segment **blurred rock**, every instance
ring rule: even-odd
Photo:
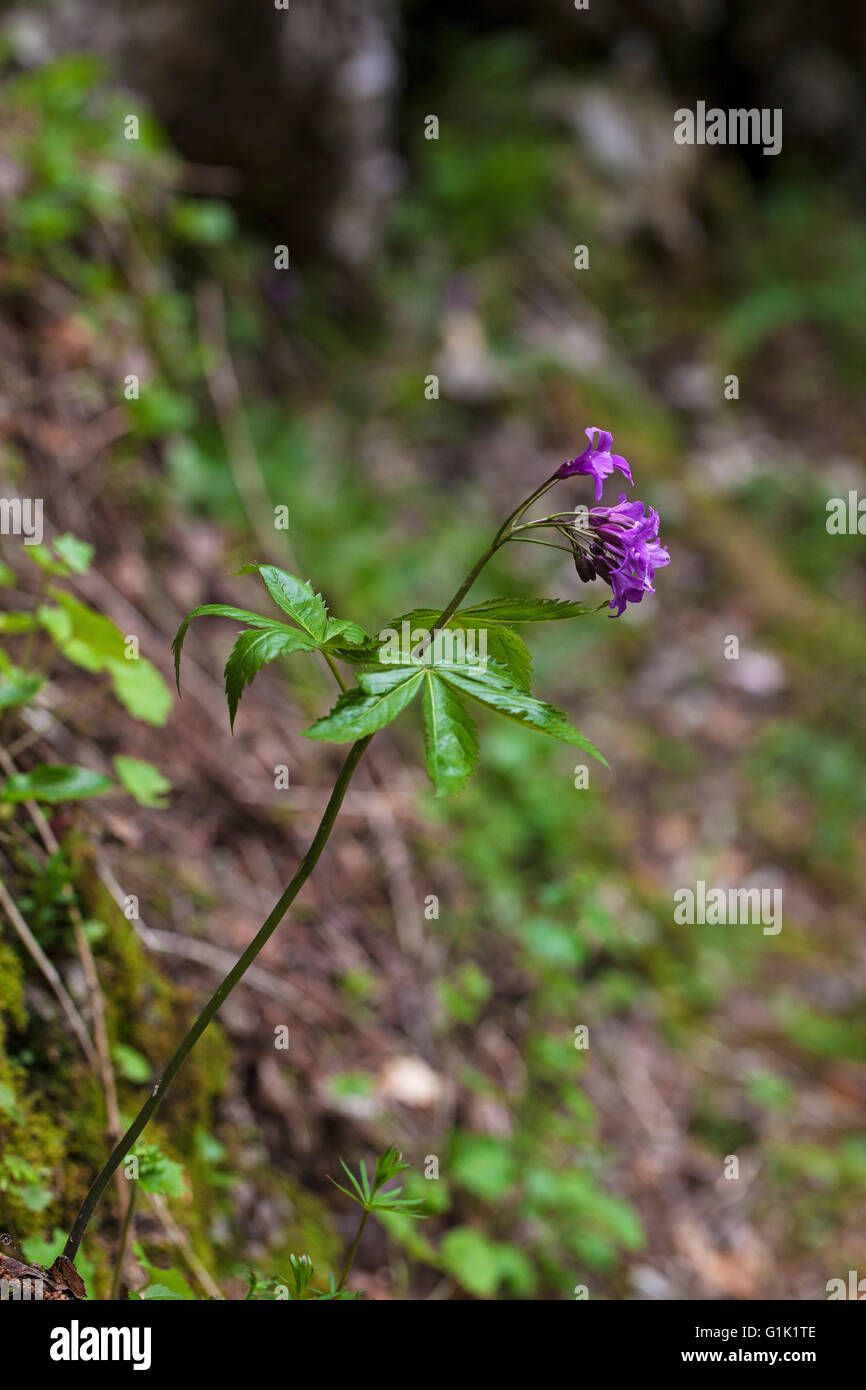
[[[391,1059],[382,1069],[378,1077],[377,1088],[380,1099],[386,1103],[397,1103],[419,1108],[424,1108],[434,1105],[441,1097],[443,1088],[441,1079],[422,1058],[414,1056],[404,1056]]]
[[[382,213],[397,184],[399,166],[391,145],[392,109],[398,74],[396,0],[331,0],[328,5],[293,4],[289,10],[277,10],[272,3],[251,6],[239,0],[142,0],[135,8],[96,0],[64,0],[39,12],[15,8],[8,22],[19,62],[37,66],[60,52],[84,49],[117,63],[123,82],[144,97],[187,161],[236,170],[243,179],[238,202],[267,223],[289,248],[293,263],[325,253],[348,267],[361,266],[378,248]]]
[[[784,668],[779,660],[772,653],[760,651],[743,651],[738,660],[729,663],[728,678],[731,684],[749,694],[760,697],[769,697],[780,693],[787,683]]]

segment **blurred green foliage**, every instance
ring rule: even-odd
[[[135,487],[137,522],[154,537],[176,512],[218,521],[243,559],[251,542],[235,465],[209,404],[193,294],[196,276],[215,276],[227,287],[229,344],[248,372],[246,420],[270,501],[291,504],[291,547],[339,610],[379,617],[447,595],[506,507],[462,471],[466,442],[494,436],[494,419],[560,434],[603,414],[654,491],[672,499],[665,539],[681,546],[684,579],[668,571],[645,625],[587,622],[564,663],[556,633],[542,638],[536,664],[540,683],[582,709],[602,708],[632,678],[650,643],[679,640],[664,607],[688,623],[748,594],[747,617],[792,673],[787,702],[722,753],[739,820],[761,854],[802,875],[823,902],[861,889],[865,814],[861,646],[844,647],[831,605],[863,581],[859,538],[827,543],[822,514],[827,481],[801,460],[767,459],[725,490],[733,524],[760,536],[762,551],[744,568],[724,534],[688,511],[681,458],[684,418],[621,366],[697,341],[704,361],[760,379],[757,402],[817,448],[813,413],[832,398],[841,416],[839,449],[863,424],[853,399],[866,385],[866,238],[842,194],[784,175],[757,191],[732,172],[708,192],[713,235],[696,285],[684,286],[652,241],[604,239],[604,177],[583,164],[543,99],[531,49],[514,36],[470,45],[406,104],[411,185],[395,211],[363,323],[335,312],[326,273],[307,271],[289,308],[273,308],[261,291],[268,249],[237,226],[227,205],[178,192],[179,163],[147,120],[139,142],[123,141],[123,107],[90,59],[67,59],[7,83],[2,102],[11,156],[27,168],[28,184],[9,217],[5,293],[24,297],[46,272],[68,287],[85,322],[126,324],[151,352],[154,374],[137,400],[121,401],[131,431],[113,450],[104,485],[116,500]],[[504,1075],[482,1058],[458,1076],[464,1099],[500,1121],[490,1132],[463,1119],[441,1137],[441,1178],[408,1177],[406,1195],[425,1198],[432,1218],[423,1231],[398,1211],[382,1217],[393,1248],[476,1297],[569,1297],[580,1282],[615,1296],[629,1292],[628,1267],[648,1249],[636,1197],[584,1083],[588,1055],[574,1043],[578,1025],[594,1039],[621,1022],[652,1031],[695,1084],[689,1141],[712,1161],[743,1146],[758,1153],[775,1250],[829,1258],[866,1186],[866,1159],[856,1120],[814,1143],[803,1096],[836,1066],[866,1063],[862,989],[839,1006],[810,999],[804,978],[784,983],[798,963],[843,976],[857,947],[837,922],[820,943],[812,926],[789,920],[771,964],[756,939],[685,936],[671,928],[669,898],[651,863],[654,826],[680,809],[697,819],[704,780],[719,775],[719,748],[638,712],[617,730],[624,791],[595,772],[588,790],[572,790],[573,754],[483,720],[487,770],[453,803],[419,793],[427,831],[414,846],[430,882],[461,880],[441,920],[424,924],[443,946],[435,1028],[472,1058],[485,1022],[512,1040],[519,1061]],[[67,1047],[50,1064],[37,1034],[22,1029],[21,959],[2,945],[0,1020],[17,1047],[0,1059],[1,1196],[17,1223],[35,1232],[59,1209],[59,1166],[70,1161],[58,1127],[38,1118],[28,1090],[62,1067],[77,1075]],[[528,297],[572,295],[550,251],[580,241],[595,245],[587,298],[621,355],[580,370],[550,344],[530,347],[518,327]],[[507,383],[496,403],[450,398],[429,409],[421,387],[440,349],[441,315],[456,272],[469,272],[468,298],[489,333],[484,349]],[[118,682],[117,629],[58,594],[39,620],[71,662],[107,674],[130,713],[159,724],[169,709],[154,680],[142,693]],[[690,1056],[745,990],[771,1002],[740,1076],[689,1073]],[[38,867],[19,854],[23,907],[46,950],[57,946],[75,881],[62,856]],[[217,1211],[235,1178],[229,1155],[198,1118],[171,1140]],[[130,1098],[144,1082],[152,1038],[134,1023],[135,997],[112,1000],[116,1064]],[[808,588],[827,623],[820,635],[799,610],[780,621],[762,563],[767,555]],[[494,563],[489,589],[515,594],[552,587],[557,562],[537,552],[521,577]],[[79,1182],[99,1149],[98,1100],[85,1083],[83,1132],[70,1156]],[[317,1263],[332,1259],[330,1219],[314,1204],[299,1217]],[[372,1075],[355,1067],[329,1077],[334,1102],[371,1101]],[[168,786],[124,761],[117,776],[141,803],[159,805]],[[276,400],[269,380],[288,340],[304,387]],[[339,982],[353,1009],[375,1007],[376,978],[353,968]],[[778,349],[792,326],[816,344],[806,373]],[[163,1296],[190,1297],[186,1279],[172,1280],[139,1258]],[[237,1267],[206,1235],[202,1218],[194,1238],[210,1260]],[[440,112],[440,141],[420,137],[422,109]],[[396,747],[416,759],[416,736],[399,726]],[[699,848],[711,865],[726,845],[710,839]],[[158,449],[161,468],[141,467],[141,450]],[[249,1296],[267,1296],[275,1264]],[[430,460],[432,479],[410,460]]]

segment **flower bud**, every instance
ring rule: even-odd
[[[589,582],[596,578],[596,567],[589,555],[582,551],[575,551],[573,556],[576,571],[581,580],[585,582]]]

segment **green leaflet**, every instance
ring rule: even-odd
[[[463,618],[471,617],[480,622],[521,623],[564,619],[591,614],[607,604],[605,602],[592,608],[573,600],[546,599],[494,599],[460,610]]]
[[[442,1266],[450,1274],[469,1292],[478,1296],[492,1298],[503,1283],[507,1283],[516,1297],[526,1297],[532,1293],[536,1283],[536,1275],[532,1263],[522,1250],[507,1242],[493,1240],[477,1228],[466,1225],[453,1227],[443,1237],[440,1248]]]
[[[419,673],[422,669],[419,665],[411,664],[401,666],[387,667],[380,667],[360,673],[358,679],[363,692],[376,696],[389,693],[400,687],[406,680]]]
[[[45,681],[41,675],[28,673],[15,667],[9,664],[7,669],[0,671],[0,710],[23,704],[29,703],[44,685]]]
[[[359,686],[342,695],[332,711],[305,731],[305,736],[326,741],[341,742],[365,737],[388,724],[408,705],[418,692],[424,679],[424,669],[419,667],[397,667],[384,670],[360,673]]]
[[[225,667],[225,687],[232,732],[238,704],[246,685],[250,685],[263,666],[277,657],[298,650],[314,650],[316,645],[304,632],[279,625],[262,629],[248,629],[241,634],[232,649]]]
[[[529,694],[532,673],[532,660],[528,647],[520,635],[504,625],[495,625],[486,628],[487,636],[487,649],[489,658],[503,666],[508,672],[517,686]]]
[[[111,778],[84,768],[73,766],[40,764],[27,773],[14,774],[7,779],[0,793],[0,801],[16,803],[31,800],[53,803],[81,799],[102,794],[113,789],[115,785]]]
[[[199,616],[223,616],[247,623],[256,628],[291,632],[296,631],[287,625],[249,611],[222,604],[210,604],[200,606],[191,611],[182,622],[172,643],[177,688],[180,694],[179,679],[182,648],[191,620]]]
[[[156,767],[145,761],[118,754],[112,760],[118,779],[129,794],[142,805],[154,808],[163,809],[169,805],[165,795],[171,790],[171,783]]]
[[[45,574],[67,577],[73,573],[82,574],[88,572],[94,551],[93,546],[68,533],[55,538],[50,548],[42,544],[28,547],[28,556]]]
[[[424,680],[423,705],[424,709],[426,764],[429,776],[439,795],[462,789],[475,769],[479,750],[476,726],[456,692],[435,672],[427,671]]]
[[[88,572],[94,553],[94,548],[91,544],[80,539],[71,534],[67,533],[56,538],[53,542],[53,548],[55,553],[71,572],[80,574]]]
[[[474,667],[444,668],[440,669],[441,677],[472,698],[506,716],[583,750],[607,766],[606,760],[587,738],[578,731],[563,712],[538,700],[512,685],[500,674],[489,669],[485,673]]]
[[[271,565],[249,564],[243,566],[238,573],[258,571],[275,603],[285,612],[319,644],[325,640],[328,623],[327,608],[321,596],[315,593],[311,585]]]
[[[155,725],[165,724],[171,705],[171,693],[156,668],[143,657],[127,657],[125,637],[112,622],[65,591],[51,588],[50,593],[58,606],[39,606],[36,619],[47,630],[64,656],[75,664],[90,672],[107,671],[116,696],[134,716]]]
[[[349,620],[328,618],[325,643],[332,648],[346,644],[354,648],[370,642],[369,634],[359,625]]]

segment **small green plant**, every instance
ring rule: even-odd
[[[401,1172],[406,1171],[410,1165],[402,1160],[402,1156],[393,1145],[377,1158],[373,1179],[371,1185],[364,1162],[360,1165],[359,1178],[355,1176],[342,1159],[341,1164],[351,1184],[351,1190],[335,1182],[335,1186],[361,1207],[362,1215],[355,1238],[348,1255],[337,1290],[343,1289],[358,1250],[368,1218],[372,1214],[384,1212],[398,1213],[419,1219],[423,1214],[414,1209],[423,1205],[423,1198],[409,1198],[401,1196],[402,1187],[394,1188],[387,1192],[383,1191],[385,1185]]]
[[[59,583],[89,571],[93,548],[71,535],[61,535],[48,544],[22,545],[20,554],[38,571],[34,604],[0,612],[0,635],[24,639],[17,663],[0,647],[0,715],[14,708],[38,706],[38,698],[47,683],[49,664],[57,655],[89,673],[106,678],[115,698],[135,717],[159,727],[165,723],[171,706],[170,693],[158,671],[137,649],[137,642]],[[24,772],[12,772],[0,785],[0,802],[13,804],[28,801],[59,803],[124,790],[143,805],[158,805],[171,786],[158,770],[143,761],[120,754],[113,760],[118,782],[106,774],[79,767],[40,763]],[[16,579],[14,571],[6,565],[0,571],[0,587],[11,588]]]
[[[424,1213],[414,1210],[424,1204],[424,1198],[403,1198],[400,1186],[384,1192],[385,1184],[410,1167],[393,1144],[377,1157],[372,1184],[362,1161],[357,1178],[341,1158],[341,1164],[352,1186],[351,1190],[335,1182],[336,1186],[362,1208],[362,1217],[339,1277],[330,1270],[325,1289],[314,1285],[315,1268],[309,1254],[290,1254],[288,1274],[280,1273],[265,1280],[252,1271],[248,1272],[246,1301],[356,1301],[361,1295],[345,1288],[369,1215],[398,1212],[422,1220]],[[131,1298],[151,1301],[195,1300],[196,1296],[184,1276],[176,1269],[161,1269],[150,1264],[140,1245],[135,1248],[139,1263],[148,1275],[149,1282],[141,1292],[131,1294]],[[152,1146],[135,1149],[143,1164],[139,1177],[142,1187],[149,1191],[172,1192],[173,1179],[166,1181],[165,1167],[179,1168]]]
[[[385,1192],[384,1186],[396,1176],[410,1167],[393,1144],[377,1157],[372,1184],[362,1161],[357,1178],[341,1158],[341,1164],[351,1185],[349,1189],[331,1179],[337,1188],[362,1208],[362,1214],[356,1234],[346,1258],[339,1280],[333,1272],[329,1273],[327,1290],[319,1290],[312,1285],[314,1267],[308,1255],[290,1255],[290,1279],[279,1275],[274,1279],[260,1282],[253,1273],[249,1275],[248,1299],[282,1299],[291,1301],[312,1300],[357,1300],[359,1296],[345,1287],[370,1215],[398,1212],[421,1220],[425,1214],[414,1209],[424,1204],[424,1198],[404,1198],[400,1186]]]

